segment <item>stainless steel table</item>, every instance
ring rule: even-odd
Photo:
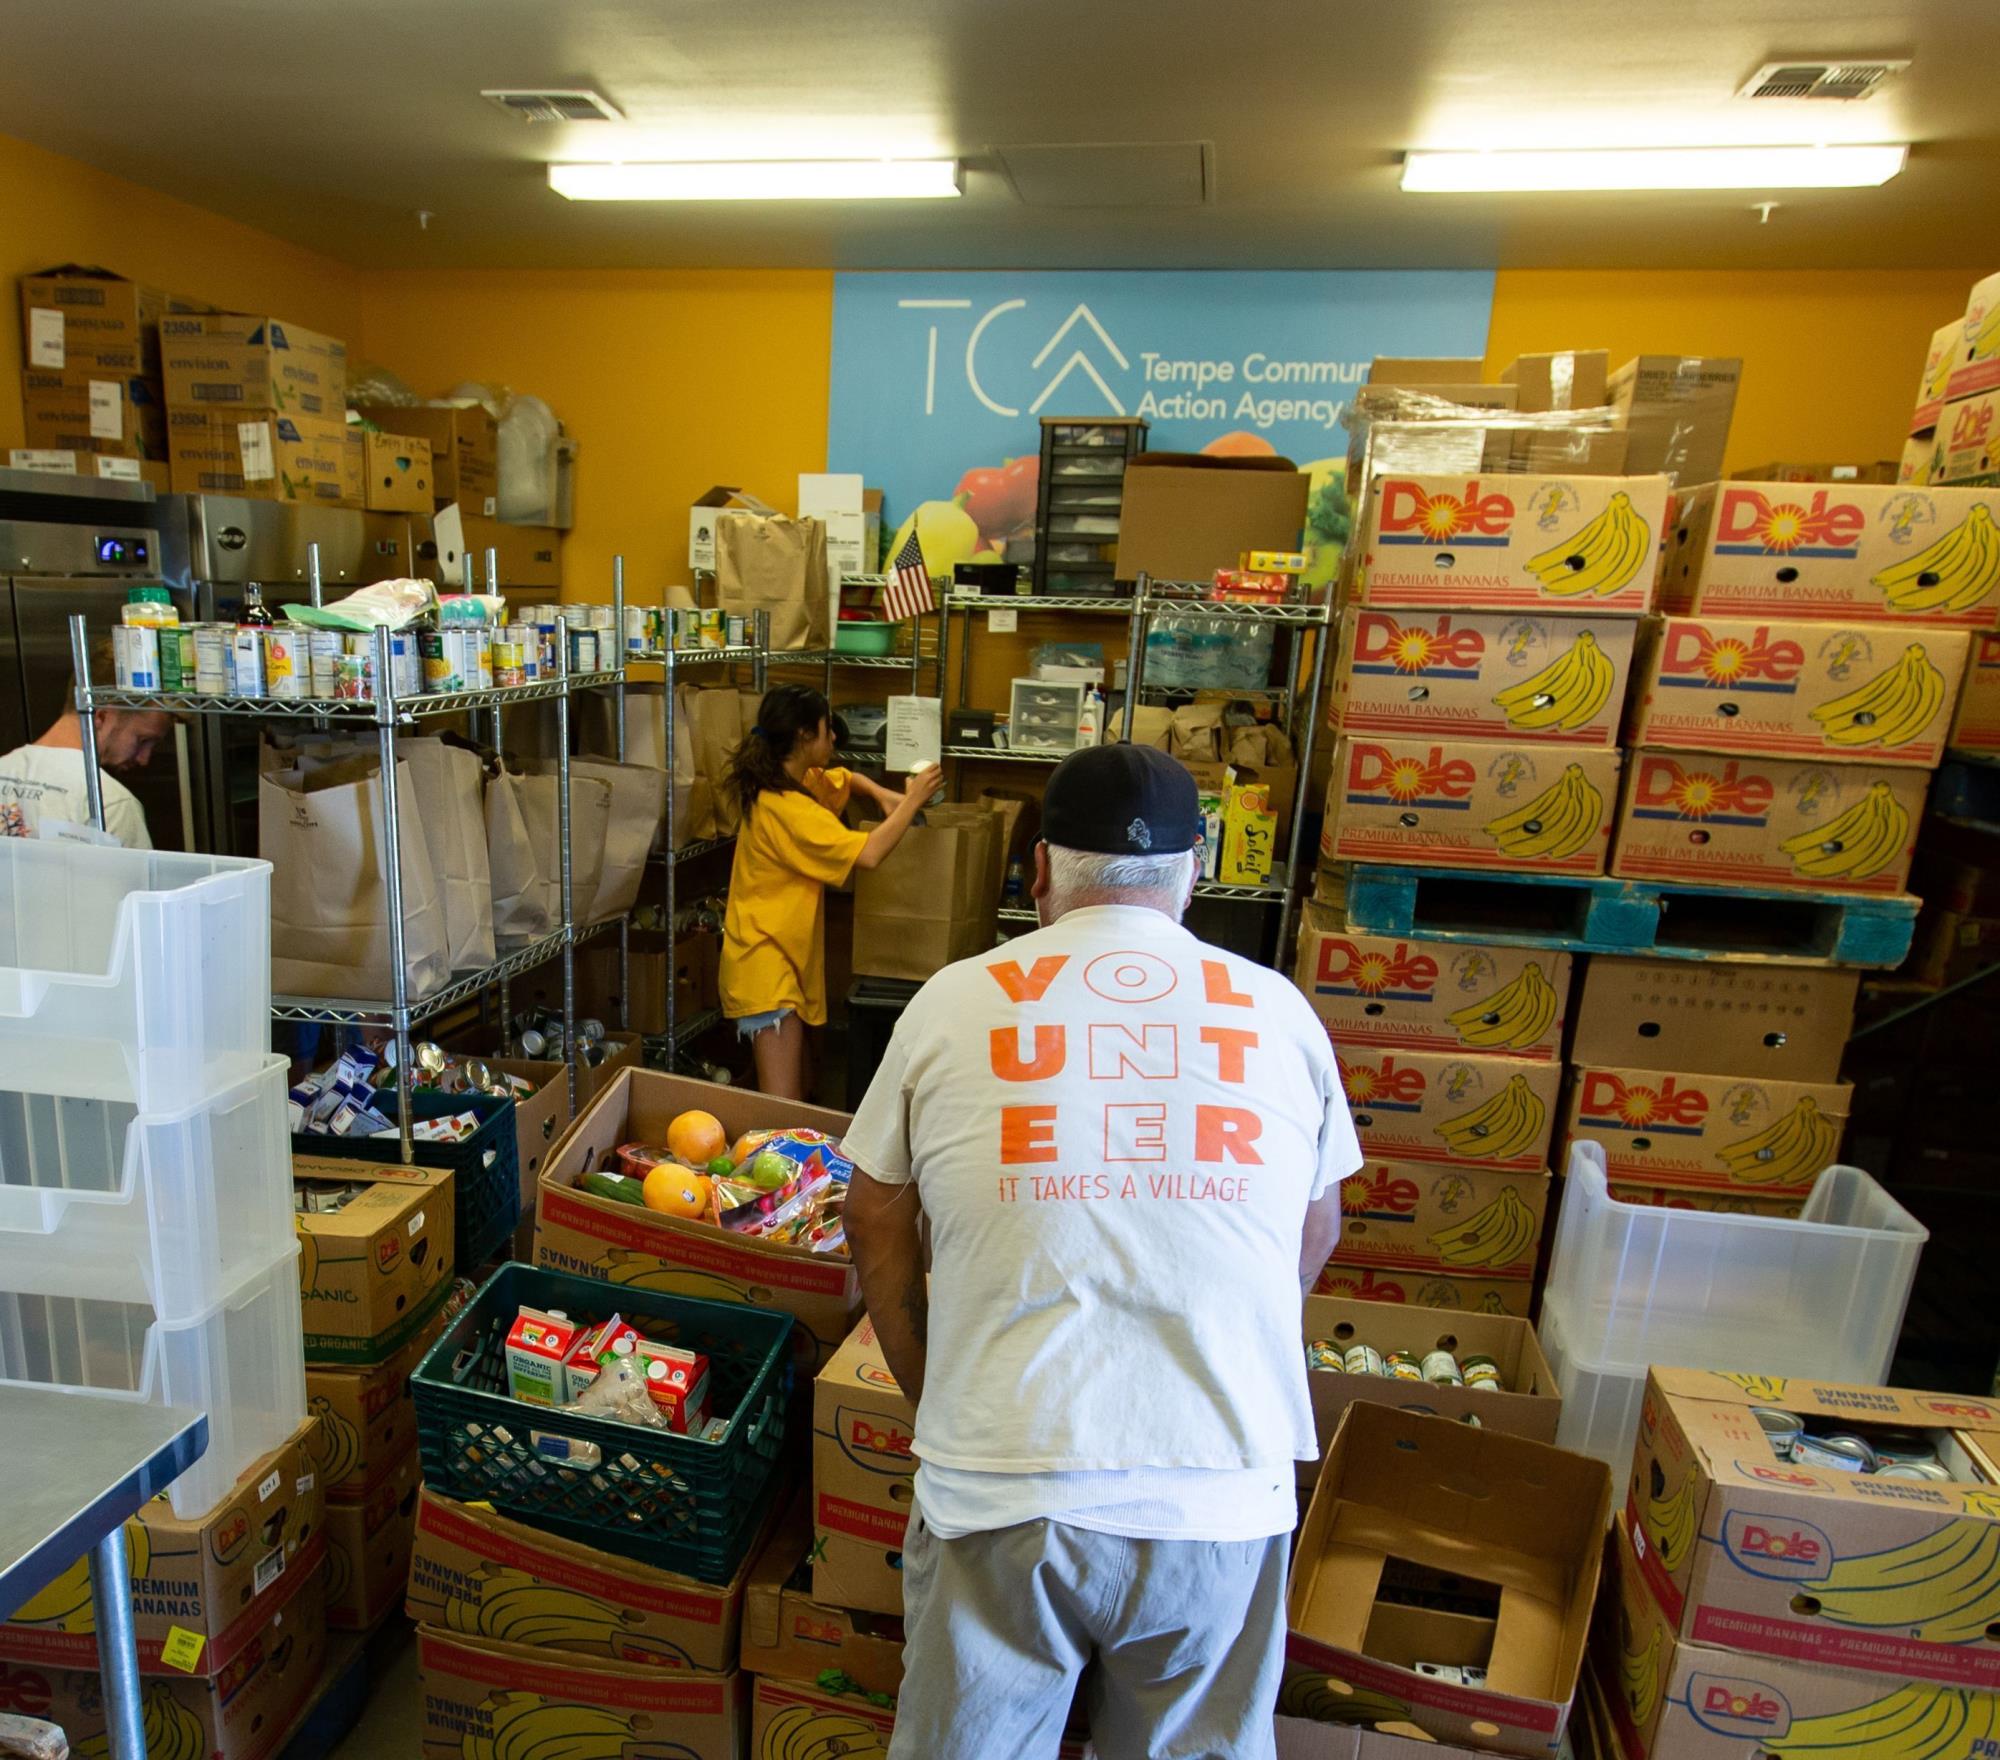
[[[204,1452],[208,1438],[207,1416],[199,1412],[39,1389],[0,1386],[0,1459],[4,1459],[6,1492],[0,1499],[0,1619],[5,1619],[89,1551],[99,1656],[112,1760],[145,1760],[137,1655],[123,1524],[141,1505],[164,1490]]]

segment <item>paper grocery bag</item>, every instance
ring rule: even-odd
[[[560,921],[559,814],[556,778],[552,775],[530,775],[502,768],[487,779],[484,801],[484,816],[491,878],[494,933],[500,942],[520,942],[549,934]]]
[[[722,610],[750,618],[761,610],[769,616],[769,648],[774,651],[824,648],[831,644],[825,530],[822,521],[725,509],[716,517],[717,601]]]
[[[473,970],[492,964],[495,958],[491,879],[483,810],[483,766],[475,753],[436,738],[406,738],[398,741],[399,760],[406,765],[443,910],[449,964],[453,971]]]
[[[1000,887],[999,856],[1004,830],[1001,815],[983,806],[934,805],[877,868],[856,874],[852,968],[859,974],[922,981],[952,962],[986,951],[992,947]]]
[[[603,776],[583,774],[579,765],[572,762],[570,787],[571,905],[573,923],[580,928],[616,911],[601,912],[599,899],[610,834],[613,790]],[[560,922],[560,890],[558,885],[557,918]]]
[[[728,785],[733,753],[745,734],[739,695],[734,688],[703,688],[693,693],[690,705],[700,774],[709,781],[713,794],[716,835],[733,835],[740,827],[741,813],[736,791]]]
[[[582,784],[603,785],[607,793],[607,822],[601,841],[601,869],[587,910],[578,893],[573,909],[579,925],[605,921],[630,911],[637,901],[648,858],[656,842],[665,815],[667,779],[663,770],[644,766],[579,759],[571,762],[573,823],[579,819],[585,792]]]
[[[294,768],[264,773],[259,779],[259,855],[271,864],[272,988],[284,994],[390,1001],[394,993],[384,806],[379,766],[373,758],[357,758],[307,773]],[[444,985],[450,971],[445,921],[408,765],[398,762],[396,823],[401,860],[404,955],[409,999],[421,999]]]

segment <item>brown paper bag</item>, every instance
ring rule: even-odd
[[[493,895],[493,920],[496,939],[504,943],[516,943],[549,934],[560,920],[559,817],[556,777],[549,775],[529,775],[503,769],[489,777],[485,788],[484,813]]]
[[[715,835],[732,835],[740,828],[741,812],[735,790],[728,786],[732,755],[744,735],[739,693],[731,687],[702,688],[694,693],[690,706],[698,773],[707,779],[713,792]]]
[[[760,610],[769,614],[769,646],[772,651],[820,649],[830,645],[827,561],[824,523],[818,520],[726,510],[716,518],[717,602],[724,611],[751,617]]]
[[[929,807],[923,822],[912,828],[879,867],[856,874],[852,969],[862,974],[921,981],[952,962],[987,951],[992,945],[1000,885],[1001,816],[982,805]]]
[[[571,773],[570,804],[572,921],[578,928],[600,919],[598,914],[602,875],[607,857],[612,807],[612,789],[603,777],[581,775],[573,762]],[[560,895],[558,886],[557,911],[560,922]]]
[[[482,764],[475,753],[434,738],[405,738],[398,741],[398,758],[407,766],[423,834],[443,907],[449,963],[453,971],[471,971],[492,964],[495,958],[492,885],[484,822]]]
[[[1131,743],[1170,751],[1173,711],[1165,707],[1152,705],[1138,705],[1134,707]],[[1113,718],[1113,728],[1122,728],[1122,714]]]
[[[297,768],[270,772],[259,777],[259,855],[271,863],[272,987],[277,993],[383,1001],[394,997],[381,774],[372,759],[355,758],[305,776]],[[445,919],[407,766],[399,763],[396,818],[401,856],[404,956],[409,998],[419,1000],[441,987],[450,973]]]
[[[1023,790],[988,786],[980,791],[976,802],[999,816],[1001,823],[998,857],[1004,891],[1006,869],[1018,857],[1032,869],[1032,849],[1040,834],[1040,795]]]
[[[608,824],[602,842],[602,868],[587,913],[579,899],[574,908],[579,925],[604,921],[630,911],[637,901],[648,859],[657,839],[665,813],[667,777],[661,769],[580,759],[571,761],[573,783],[602,783],[608,791]],[[572,815],[575,820],[583,790],[573,789]]]
[[[1170,716],[1167,748],[1171,755],[1191,764],[1212,761],[1221,757],[1224,705],[1216,701],[1198,701],[1175,709]]]

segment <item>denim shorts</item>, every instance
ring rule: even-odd
[[[750,1040],[762,1032],[778,1027],[787,1016],[795,1013],[793,1009],[786,1007],[735,1018],[733,1022],[740,1039]]]

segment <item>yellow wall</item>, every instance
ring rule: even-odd
[[[21,408],[17,392],[22,336],[14,287],[18,277],[70,261],[98,266],[217,305],[284,316],[301,325],[352,339],[361,321],[361,275],[352,268],[224,218],[0,134],[0,280],[8,302],[0,336],[0,453],[22,444]]]
[[[776,505],[792,507],[798,473],[825,469],[833,277],[829,271],[379,272],[366,280],[362,329],[366,358],[398,371],[421,395],[441,394],[465,378],[493,381],[546,398],[579,442],[576,521],[563,547],[567,597],[608,598],[613,554],[624,553],[628,594],[655,603],[664,584],[687,581],[687,510],[694,497],[717,482],[746,487]]]

